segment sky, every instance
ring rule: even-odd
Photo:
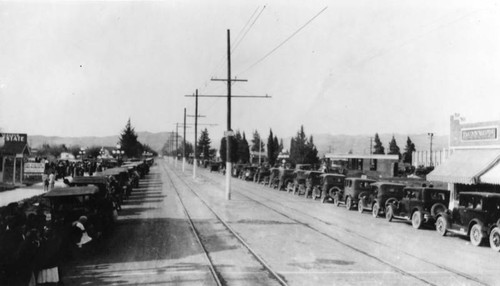
[[[180,1],[100,1],[0,2],[0,132],[55,136],[107,136],[120,134],[129,118],[136,131],[162,132],[176,130],[176,123],[183,123],[184,107],[187,111],[187,124],[194,124],[195,100],[192,96],[197,88],[200,95],[227,95],[227,83],[210,79],[227,79],[227,30],[231,30],[231,77],[249,81],[232,83],[232,95],[266,96],[270,98],[232,98],[231,128],[250,135],[256,130],[266,139],[270,129],[281,138],[295,135],[302,125],[307,134],[346,134],[350,135],[384,133],[417,134],[432,132],[436,135],[449,134],[450,115],[460,113],[468,122],[500,120],[500,1],[369,0],[301,1],[184,0]],[[199,96],[199,129],[207,128],[211,137],[221,137],[227,128],[227,99]],[[195,136],[190,128],[187,136]]]

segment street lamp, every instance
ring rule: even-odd
[[[85,152],[86,154],[85,149],[84,147],[81,147],[79,153],[81,157],[82,163],[83,163]]]
[[[121,145],[119,144],[116,145],[116,150],[111,151],[116,155],[118,161],[119,160],[120,160],[122,155],[125,153],[123,152],[125,151],[121,150]]]

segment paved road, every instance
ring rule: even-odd
[[[201,169],[196,180],[192,179],[191,166],[187,166],[185,174],[177,167],[160,160],[149,176],[133,194],[130,201],[126,203],[112,235],[92,248],[86,249],[63,268],[65,285],[217,285],[217,279],[224,285],[363,285],[495,285],[500,283],[500,256],[486,247],[473,247],[464,239],[457,237],[440,237],[432,230],[415,230],[405,222],[389,223],[382,219],[296,196],[252,183],[233,179],[233,194],[231,202],[224,199],[224,176]],[[195,233],[199,235],[203,248],[197,239]],[[187,217],[192,219],[194,231]],[[232,229],[243,241],[234,236]]]

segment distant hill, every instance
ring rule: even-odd
[[[321,134],[313,134],[314,143],[318,150],[320,155],[331,152],[341,154],[346,154],[351,150],[356,154],[370,154],[370,137],[375,135],[343,135]],[[28,140],[31,147],[36,148],[45,143],[52,145],[65,144],[69,147],[73,145],[84,146],[115,146],[119,140],[119,136],[93,137],[60,137],[35,135],[33,136],[28,136]],[[158,133],[144,132],[137,132],[139,141],[150,146],[153,150],[160,151],[167,140],[172,132],[162,132]],[[403,153],[408,135],[415,145],[417,150],[429,150],[429,144],[430,142],[428,134],[414,134],[410,135],[394,134],[397,143]],[[448,135],[433,136],[433,150],[442,149],[448,147]],[[389,143],[393,135],[391,134],[378,134],[386,151],[388,151]],[[291,137],[283,138],[284,148],[289,150]],[[220,138],[211,138],[213,143],[213,148],[219,148]],[[179,136],[179,143],[183,141]]]
[[[55,145],[64,144],[68,146],[74,146],[74,145],[90,147],[91,146],[115,146],[119,141],[119,135],[102,137],[62,137],[48,136],[34,135],[32,136],[28,136],[28,142],[32,148],[36,148],[44,144]],[[157,151],[161,150],[167,139],[171,134],[171,132],[162,132],[158,133],[144,132],[137,132],[138,138],[141,143],[149,145],[152,149]]]

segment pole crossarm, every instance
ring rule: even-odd
[[[229,79],[231,80],[226,79],[222,79],[212,78],[211,81],[223,81],[228,82],[226,81],[239,82],[246,82],[249,80],[245,79]]]
[[[272,98],[272,96],[267,95],[263,96],[255,95],[231,95],[231,98],[235,97],[240,98]],[[198,97],[216,97],[220,98],[223,97],[227,98],[229,96],[227,95],[198,95]],[[193,95],[184,95],[187,97],[196,97]]]
[[[173,125],[178,124],[179,127],[185,126],[184,125],[183,123],[173,123],[175,124]],[[193,127],[188,125],[195,125],[193,124],[189,124],[189,123],[184,127],[188,128],[192,128]]]
[[[199,115],[197,116],[198,118],[207,117],[205,115]],[[187,115],[187,117],[195,117],[195,115]]]

